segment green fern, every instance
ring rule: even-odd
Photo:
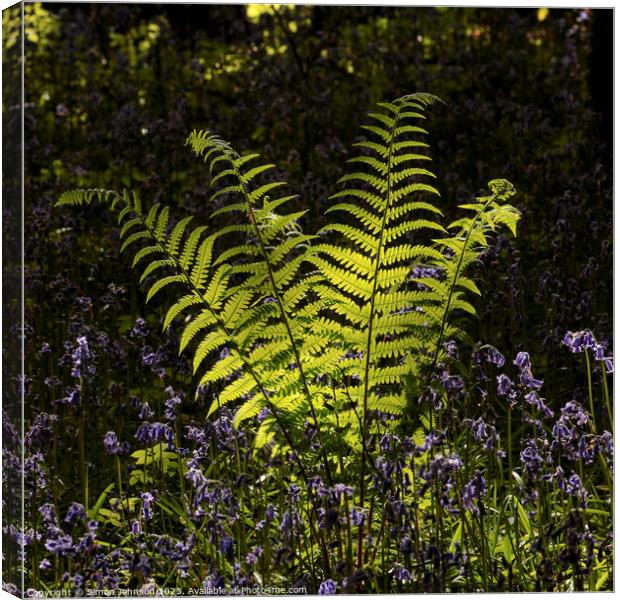
[[[341,179],[344,188],[332,196],[336,203],[328,210],[339,218],[316,236],[303,233],[299,223],[306,211],[289,210],[296,196],[278,194],[285,183],[266,179],[273,165],[256,165],[257,154],[238,155],[227,142],[208,132],[192,132],[186,143],[206,163],[212,189],[212,220],[227,219],[222,227],[193,226],[190,216],[173,224],[168,208],[157,204],[145,212],[137,194],[104,190],[81,190],[63,193],[57,205],[79,205],[101,200],[117,211],[123,251],[133,252],[132,264],[147,288],[147,302],[164,293],[174,296],[163,322],[164,330],[183,318],[179,351],[190,350],[197,384],[214,390],[209,415],[225,405],[235,405],[237,426],[266,408],[271,412],[259,425],[255,441],[257,449],[269,443],[300,450],[301,430],[310,423],[320,433],[339,431],[353,450],[370,459],[369,433],[374,411],[393,415],[395,422],[407,412],[407,381],[416,380],[421,390],[426,376],[443,357],[443,341],[464,336],[462,315],[476,315],[470,296],[480,293],[469,271],[494,231],[504,225],[514,233],[520,213],[505,202],[515,190],[501,179],[490,182],[492,195],[460,207],[469,214],[444,228],[426,142],[427,133],[420,125],[428,109],[438,99],[428,94],[413,94],[379,106],[383,111],[369,114],[374,123],[364,127],[372,139],[355,144],[363,153],[351,159],[352,171]],[[421,267],[434,269],[438,276],[414,276]],[[328,477],[331,469],[323,444],[322,458]]]

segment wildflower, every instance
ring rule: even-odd
[[[497,392],[499,396],[507,396],[512,390],[514,385],[512,381],[504,374],[500,374],[497,378],[497,382],[498,386],[497,388]]]
[[[77,346],[71,355],[72,365],[71,376],[77,378],[81,378],[89,374],[94,374],[94,367],[89,364],[90,352],[87,339],[83,336],[77,338]]]
[[[351,523],[355,526],[363,526],[365,519],[365,513],[363,510],[359,510],[353,507],[350,514]]]
[[[232,538],[228,536],[224,536],[220,543],[220,550],[224,556],[230,560],[233,556],[234,543]]]
[[[57,419],[56,415],[49,415],[46,413],[40,413],[35,419],[29,430],[24,437],[24,442],[26,446],[41,446],[51,439],[53,432],[51,423]]]
[[[153,495],[149,492],[141,493],[141,497],[143,501],[142,508],[142,515],[145,521],[147,521],[151,519],[153,515],[152,510],[152,506],[154,499]]]
[[[43,517],[44,521],[47,525],[56,523],[56,514],[54,504],[46,503],[39,507],[39,512]]]
[[[533,389],[538,390],[542,388],[543,382],[542,380],[538,380],[534,378],[532,373],[530,369],[524,369],[520,376],[520,383],[524,386],[529,389]]]
[[[262,546],[258,545],[246,555],[245,562],[249,565],[255,565],[259,558],[263,553]]]
[[[595,350],[596,342],[595,338],[589,330],[585,330],[577,332],[567,332],[561,342],[573,353],[578,353],[588,349]]]
[[[531,365],[529,353],[523,351],[518,353],[513,363],[522,371],[527,369],[531,369]]]
[[[484,360],[489,363],[501,368],[505,363],[505,358],[494,346],[490,345],[484,345],[478,349],[474,356],[474,362],[478,365],[480,359]]]
[[[157,356],[154,352],[150,352],[145,350],[142,357],[142,361],[145,366],[151,366],[155,364],[157,360]]]
[[[451,340],[444,342],[443,346],[449,357],[454,358],[457,356],[457,346],[456,341],[452,340]]]
[[[520,458],[526,473],[532,477],[535,477],[540,471],[545,463],[545,459],[541,453],[536,440],[530,440],[525,441],[525,447],[520,454]]]
[[[484,478],[479,470],[476,470],[474,477],[463,487],[461,494],[462,502],[466,510],[469,510],[475,514],[478,514],[478,508],[474,503],[475,499],[479,502],[486,493],[486,483]]]
[[[169,420],[174,420],[176,417],[176,412],[177,408],[182,402],[182,394],[175,394],[174,390],[169,385],[165,390],[169,397],[165,402],[165,409],[164,413],[165,417]]]
[[[532,391],[524,396],[525,401],[536,408],[537,410],[541,412],[545,418],[550,418],[554,416],[554,412],[546,406],[543,399],[539,397],[535,391]]]
[[[77,519],[84,519],[86,516],[84,505],[74,502],[73,501],[68,510],[66,515],[65,522],[69,523],[73,523]]]
[[[487,424],[481,417],[474,421],[470,419],[466,419],[462,422],[473,431],[474,439],[483,443],[484,450],[488,452],[492,451],[495,443],[499,438],[496,430],[494,426]]]
[[[76,388],[71,388],[67,390],[66,396],[59,402],[71,406],[77,406],[80,402],[80,391],[79,387],[74,387]]]
[[[130,337],[145,338],[148,334],[149,330],[148,325],[142,317],[138,317],[135,322],[134,326],[130,332]]]
[[[112,431],[108,431],[104,436],[103,441],[104,449],[107,454],[114,455],[121,455],[125,454],[129,451],[130,447],[128,442],[119,443],[116,433]]]
[[[405,555],[409,555],[413,553],[413,543],[409,535],[405,535],[401,540],[399,546],[401,552]]]
[[[409,571],[401,565],[396,565],[392,571],[394,575],[395,579],[402,583],[408,582],[412,580],[412,577]]]
[[[143,421],[147,421],[153,417],[154,413],[147,402],[145,400],[145,402],[141,404],[141,406],[139,414],[139,418]]]
[[[332,595],[336,593],[337,585],[332,579],[327,579],[320,584],[318,591],[318,595]]]
[[[82,311],[87,312],[92,311],[92,302],[91,298],[85,296],[81,296],[76,298],[76,303]]]

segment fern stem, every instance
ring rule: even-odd
[[[373,272],[373,281],[370,301],[364,371],[363,410],[362,417],[362,430],[361,434],[363,451],[360,469],[360,505],[364,507],[365,495],[365,479],[366,473],[365,466],[366,462],[365,457],[368,423],[368,409],[369,379],[373,333],[373,325],[379,268],[380,268],[387,217],[391,203],[391,193],[392,189],[391,170],[394,145],[395,130],[400,118],[402,104],[400,104],[390,129],[389,137],[390,141],[387,158],[388,170],[386,174],[387,180],[387,188],[385,194],[385,205],[382,217],[380,234],[376,249],[376,254]],[[359,527],[358,540],[358,568],[362,568],[362,553],[361,549],[363,544],[364,524]]]
[[[321,446],[321,454],[329,486],[334,486],[319,420],[313,405],[312,398],[300,357],[298,346],[293,334],[288,316],[285,311],[280,290],[276,282],[271,262],[269,258],[261,232],[257,222],[250,196],[238,168],[232,159],[229,152],[224,152],[231,165],[240,186],[241,192],[248,206],[248,215],[258,241],[262,257],[266,266],[270,283],[291,345],[299,375],[314,423]]]
[[[433,357],[428,373],[427,386],[438,358],[443,338],[451,303],[459,276],[462,264],[471,234],[477,221],[487,208],[496,198],[496,194],[493,194],[476,214],[472,221],[471,227],[467,231],[460,256],[457,265],[451,285],[442,319],[439,333]]]

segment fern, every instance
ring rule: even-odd
[[[212,220],[226,219],[222,226],[194,225],[190,216],[173,223],[168,208],[157,204],[146,211],[135,193],[81,189],[63,194],[57,205],[79,205],[101,200],[117,211],[123,252],[133,252],[132,266],[138,271],[140,282],[147,284],[147,301],[165,294],[173,297],[163,322],[164,330],[183,318],[179,351],[190,350],[197,386],[208,386],[214,391],[209,416],[225,405],[236,405],[237,426],[267,407],[271,415],[261,421],[255,440],[257,449],[268,444],[292,447],[305,474],[300,454],[308,449],[301,432],[308,422],[320,433],[343,431],[348,445],[372,465],[369,435],[373,414],[380,411],[397,419],[407,414],[407,381],[415,379],[419,391],[428,381],[425,377],[443,357],[443,341],[465,336],[462,317],[476,315],[471,297],[480,293],[470,272],[493,231],[506,225],[514,235],[519,213],[505,202],[515,192],[510,183],[495,179],[490,184],[492,195],[460,207],[467,215],[444,227],[424,128],[420,126],[436,97],[428,94],[413,94],[378,106],[382,111],[369,114],[373,124],[363,127],[371,139],[356,144],[362,153],[348,161],[353,169],[340,180],[344,187],[332,196],[334,203],[328,211],[337,218],[316,236],[303,233],[299,223],[306,212],[290,209],[296,197],[280,193],[286,183],[267,179],[273,165],[257,165],[258,154],[238,155],[227,142],[208,132],[194,131],[186,140],[192,151],[205,162],[211,185]],[[328,479],[332,469],[322,444],[322,460]]]

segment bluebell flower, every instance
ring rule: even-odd
[[[77,337],[77,345],[72,354],[72,368],[71,373],[72,377],[79,378],[95,373],[94,365],[89,364],[90,352],[87,340],[85,336]]]
[[[128,442],[119,443],[116,433],[112,431],[108,431],[104,436],[103,441],[105,453],[112,455],[121,455],[125,454],[129,451],[130,447]]]
[[[86,518],[85,509],[83,505],[76,502],[72,502],[68,510],[66,515],[65,522],[69,523],[73,523],[77,520]]]
[[[413,552],[413,543],[409,535],[404,535],[400,542],[399,547],[401,553],[405,555],[411,555]]]
[[[142,506],[142,516],[145,521],[151,520],[153,516],[152,507],[154,499],[153,495],[149,492],[141,493],[141,497],[143,501]]]
[[[45,523],[49,525],[50,524],[56,524],[57,522],[55,507],[52,503],[46,503],[39,507],[39,511],[43,518]]]
[[[412,577],[410,573],[406,568],[401,565],[396,565],[392,571],[393,575],[394,575],[395,579],[402,583],[404,583],[412,581]]]
[[[480,502],[482,498],[486,493],[487,489],[485,480],[480,471],[476,470],[474,477],[464,486],[461,492],[461,498],[465,509],[477,514],[478,514],[478,508],[474,501]]]
[[[318,595],[332,595],[336,593],[337,588],[337,584],[332,579],[328,579],[319,584]]]
[[[481,417],[476,420],[466,419],[462,423],[471,429],[475,440],[483,442],[484,451],[491,452],[495,444],[499,437],[495,428],[495,427],[485,422],[482,417]]]
[[[365,513],[363,510],[359,510],[354,507],[351,510],[350,515],[351,523],[355,526],[360,526],[364,524],[365,518]]]
[[[454,358],[457,356],[458,352],[456,341],[452,340],[451,340],[444,342],[443,346],[445,350],[449,357]]]
[[[148,421],[149,420],[153,417],[154,413],[147,402],[145,400],[145,402],[141,404],[139,415],[140,420],[144,421]]]
[[[517,355],[513,363],[514,364],[519,367],[520,370],[531,369],[530,357],[528,352],[521,351]]]
[[[480,360],[484,360],[489,363],[501,368],[505,363],[505,358],[494,346],[486,344],[482,346],[475,352],[474,357],[474,363],[478,365]]]
[[[134,326],[130,332],[130,337],[143,338],[147,336],[149,332],[149,328],[147,323],[142,317],[138,317],[135,322]]]
[[[245,558],[245,562],[249,565],[255,565],[258,560],[258,558],[262,555],[263,551],[262,546],[258,545],[248,553]]]
[[[154,352],[145,350],[142,357],[142,361],[145,366],[153,366],[157,361],[157,356]]]
[[[229,560],[233,558],[234,543],[232,538],[229,536],[224,536],[220,543],[220,550],[223,555]]]
[[[526,473],[531,477],[535,478],[539,473],[547,461],[546,457],[541,452],[536,440],[530,439],[526,440],[524,449],[520,452],[520,458]]]
[[[524,396],[525,401],[536,408],[540,412],[542,413],[545,418],[550,418],[554,416],[554,412],[549,408],[545,404],[543,399],[539,397],[535,391],[532,391]]]
[[[64,398],[60,402],[67,405],[72,406],[78,406],[80,402],[80,387],[74,387],[68,389]]]
[[[461,391],[464,387],[463,379],[457,375],[450,375],[446,372],[443,372],[440,378],[442,385],[447,392]]]
[[[61,556],[68,556],[72,554],[74,549],[73,546],[73,541],[71,536],[64,534],[59,530],[58,534],[53,537],[48,538],[45,543],[45,547],[48,551]]]
[[[497,388],[497,392],[499,396],[505,396],[509,394],[512,390],[514,386],[513,382],[504,374],[500,374],[497,378],[497,382],[498,386]]]
[[[520,383],[527,388],[537,390],[541,389],[544,381],[535,379],[530,369],[523,369],[520,376]]]

